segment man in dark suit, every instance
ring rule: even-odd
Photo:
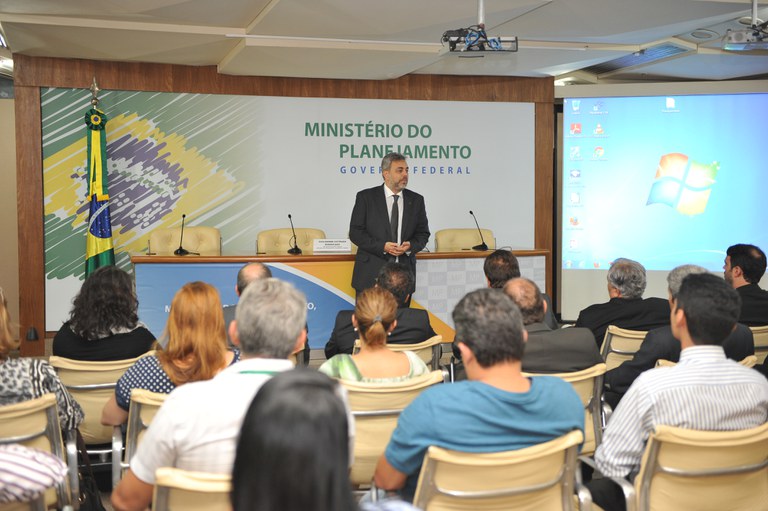
[[[620,257],[614,261],[607,275],[607,286],[610,300],[605,303],[592,305],[581,311],[574,326],[589,328],[593,333],[598,347],[602,344],[607,327],[611,325],[633,330],[648,330],[669,325],[670,309],[668,301],[664,299],[655,297],[643,299],[642,296],[646,286],[646,269],[638,262]]]
[[[607,372],[604,379],[606,388],[605,397],[607,402],[614,408],[638,376],[645,371],[654,368],[658,360],[679,361],[681,350],[680,342],[674,338],[670,325],[648,331],[639,349],[634,355],[632,359],[624,362],[619,366]],[[726,357],[738,361],[754,354],[754,342],[752,332],[747,326],[737,323],[733,332],[724,340],[722,344]],[[673,269],[667,276],[669,300],[670,306],[676,298],[683,280],[689,274],[709,273],[705,268],[695,265],[682,265]]]
[[[430,324],[429,317],[427,311],[420,309],[411,309],[404,305],[410,298],[410,290],[413,286],[414,278],[408,267],[401,263],[390,262],[385,264],[379,272],[376,285],[391,292],[394,296],[398,304],[398,310],[396,316],[397,325],[388,338],[387,343],[406,344],[422,342],[436,335]],[[341,310],[337,315],[333,332],[325,347],[326,359],[340,353],[352,354],[354,343],[358,337],[357,330],[352,323],[353,310]]]
[[[603,362],[590,330],[576,327],[553,330],[543,322],[547,306],[540,289],[533,281],[525,278],[513,278],[505,284],[504,291],[517,304],[521,311],[525,328],[528,332],[528,339],[525,345],[522,361],[522,370],[526,372],[543,373],[555,373],[579,371]]]
[[[754,245],[738,244],[728,248],[723,269],[725,279],[739,294],[742,302],[739,322],[749,326],[758,326],[768,324],[768,291],[761,289],[758,284],[766,270],[766,255],[761,249]]]
[[[430,234],[424,201],[421,195],[406,189],[409,170],[404,156],[397,153],[390,153],[383,158],[381,167],[384,184],[358,192],[351,216],[349,234],[351,240],[358,248],[353,271],[352,286],[358,293],[374,284],[379,269],[388,261],[402,262],[416,275],[416,254],[426,246]],[[409,289],[410,294],[416,289]]]

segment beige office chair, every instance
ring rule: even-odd
[[[406,344],[395,343],[386,345],[390,350],[395,352],[412,351],[417,355],[433,370],[440,370],[440,359],[442,355],[442,335],[436,335],[420,343]],[[360,339],[356,339],[353,348],[353,354],[359,353],[360,348]]]
[[[472,247],[480,244],[484,241],[490,251],[496,248],[494,235],[492,231],[488,229],[481,229],[482,233],[482,241],[477,229],[445,229],[435,232],[435,252],[459,252],[472,249]]]
[[[633,356],[639,349],[648,331],[631,330],[620,328],[614,325],[610,325],[607,329],[604,338],[601,349],[601,355],[606,364],[608,371],[617,367],[625,361],[631,360]]]
[[[587,490],[576,483],[577,449],[583,438],[582,433],[577,430],[548,442],[519,450],[494,453],[468,453],[452,451],[433,446],[428,449],[422,467],[413,503],[415,507],[425,511],[470,510],[574,510],[574,490],[579,489],[579,509],[591,509],[591,496]]]
[[[230,497],[231,485],[231,476],[227,474],[217,474],[187,471],[177,468],[163,467],[157,469],[153,498],[152,511],[231,511]]]
[[[257,254],[278,255],[285,255],[293,246],[293,231],[289,228],[280,228],[261,231],[257,236]],[[313,254],[313,240],[326,238],[326,234],[323,230],[311,228],[295,228],[297,245],[301,249],[303,254],[308,255]]]
[[[0,406],[0,444],[19,444],[51,453],[67,463],[69,473],[67,478],[45,493],[45,504],[49,507],[56,504],[57,509],[72,505],[78,499],[79,493],[77,454],[74,431],[66,431],[66,445],[62,437],[57,411],[56,398],[54,394],[50,393],[38,398],[10,405]]]
[[[657,426],[647,442],[640,470],[633,485],[623,478],[610,478],[622,486],[627,502],[627,511],[670,510],[710,510],[749,511],[766,508],[768,501],[768,422],[759,427],[746,430],[718,432],[693,430],[661,425]]]
[[[130,467],[130,461],[136,453],[138,446],[154,417],[169,394],[156,393],[143,389],[136,388],[131,391],[131,396],[125,441],[124,462],[120,461],[120,449],[113,453],[112,466],[113,487],[115,487],[122,477],[123,472]],[[120,438],[120,432],[116,430],[116,436]]]
[[[582,455],[589,455],[593,454],[602,441],[603,422],[602,408],[603,381],[606,370],[606,365],[602,363],[583,370],[566,373],[548,374],[548,376],[554,376],[562,378],[573,386],[580,398],[585,410],[585,437],[581,452]],[[523,373],[528,376],[537,376],[532,373]]]
[[[768,356],[768,325],[763,326],[755,326],[749,327],[753,334],[754,340],[756,363],[761,364],[765,361]]]
[[[185,226],[181,243],[188,252],[203,256],[216,256],[221,255],[221,235],[219,229],[213,227],[199,226]],[[150,233],[148,243],[148,254],[168,256],[173,255],[180,245],[181,228],[158,228]]]
[[[343,380],[338,381],[347,389],[350,408],[355,419],[355,433],[354,460],[350,475],[351,482],[355,485],[366,486],[371,482],[378,459],[385,450],[401,412],[407,406],[427,387],[443,382],[443,375],[441,371],[433,371],[428,374],[401,382],[383,384],[355,382]]]

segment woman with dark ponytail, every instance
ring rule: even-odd
[[[393,295],[385,289],[374,287],[365,290],[358,295],[355,311],[352,317],[352,322],[359,335],[361,345],[358,353],[354,355],[340,354],[336,355],[324,363],[319,370],[331,377],[340,379],[367,382],[397,382],[425,374],[430,371],[423,361],[413,352],[395,352],[389,349],[386,342],[388,334],[396,327],[397,303]]]

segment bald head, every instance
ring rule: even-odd
[[[515,303],[521,311],[524,325],[543,322],[545,316],[546,308],[541,291],[535,283],[529,279],[521,277],[510,279],[504,286],[504,291]]]
[[[236,289],[238,296],[242,294],[246,287],[254,281],[273,277],[272,276],[270,269],[264,264],[257,262],[247,264],[240,269],[237,276],[237,285]]]

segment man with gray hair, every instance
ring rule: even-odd
[[[648,331],[639,349],[634,355],[632,359],[624,362],[618,367],[607,372],[604,379],[606,387],[605,397],[607,402],[614,408],[638,376],[645,371],[654,368],[658,360],[668,360],[677,363],[680,357],[681,347],[679,341],[673,337],[671,326],[664,326]],[[745,325],[737,323],[733,332],[724,340],[722,344],[726,357],[737,361],[754,354],[754,342],[751,330]],[[689,275],[708,273],[706,269],[700,266],[688,264],[675,267],[667,276],[669,302],[671,306],[677,296],[684,278]]]
[[[498,289],[481,289],[470,293],[460,300],[453,312],[458,344],[465,364],[468,380],[447,385],[437,385],[426,390],[403,411],[384,454],[379,459],[374,476],[377,487],[386,490],[402,490],[403,499],[412,499],[425,452],[431,445],[464,452],[496,452],[519,449],[546,442],[576,429],[584,430],[584,412],[580,400],[570,384],[561,379],[548,376],[524,377],[521,372],[521,360],[527,334],[523,327],[520,311],[511,299]]]
[[[156,469],[160,467],[174,467],[187,470],[229,474],[232,469],[237,438],[245,412],[258,390],[273,374],[292,369],[294,365],[286,358],[305,344],[307,304],[304,295],[288,283],[272,278],[267,278],[250,283],[240,297],[234,322],[230,326],[231,339],[241,348],[241,360],[223,370],[211,380],[191,383],[176,388],[168,397],[156,415],[130,463],[130,468],[111,496],[115,510],[144,510],[150,505]]]
[[[669,324],[670,309],[667,300],[655,297],[645,299],[641,298],[646,288],[646,269],[638,262],[624,258],[618,258],[612,263],[607,275],[607,288],[610,300],[605,303],[592,305],[581,311],[574,326],[589,328],[593,333],[598,346],[602,344],[608,325],[634,330],[648,330]]]
[[[358,292],[373,286],[379,269],[389,260],[405,264],[416,276],[416,256],[427,244],[430,234],[423,196],[407,189],[409,168],[404,155],[397,153],[389,153],[382,159],[381,172],[384,181],[382,185],[360,191],[357,195],[351,217],[349,231],[350,240],[358,247],[353,270],[352,287]],[[415,289],[409,289],[408,293],[413,293]]]

